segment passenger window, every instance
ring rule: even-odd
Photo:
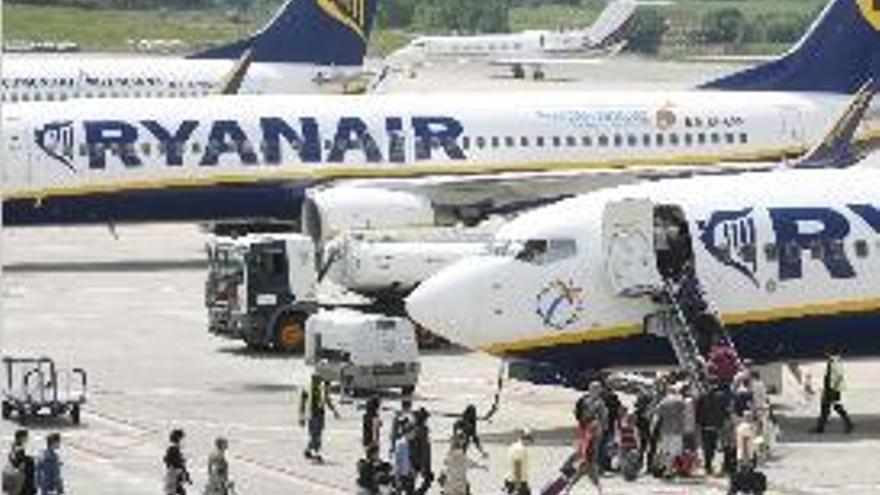
[[[545,143],[545,141],[544,137],[540,137],[540,136],[536,138],[536,146],[539,147],[544,147]]]
[[[151,144],[148,142],[143,142],[141,145],[141,151],[143,155],[148,156],[150,155],[151,151]]]
[[[693,136],[689,133],[688,133],[684,135],[684,142],[686,146],[691,146],[693,143]]]
[[[731,144],[729,145],[735,144],[735,135],[732,133],[727,133],[725,136],[727,144]]]
[[[706,143],[706,137],[705,133],[699,133],[697,136],[697,143],[700,145],[705,145]]]
[[[476,146],[481,149],[483,149],[485,147],[486,143],[485,138],[481,136],[476,138]]]
[[[627,142],[630,147],[634,147],[638,145],[638,140],[636,136],[634,135],[628,135],[627,140]]]
[[[652,146],[651,145],[651,136],[648,134],[644,134],[642,137],[642,142],[643,146],[648,147]]]
[[[561,146],[561,138],[557,136],[553,136],[552,141],[554,147],[558,147]]]
[[[678,134],[672,132],[669,136],[669,141],[670,145],[675,146],[679,145],[679,138]]]
[[[201,152],[201,147],[200,143],[196,142],[194,142],[191,147],[192,153],[195,154],[200,154]]]
[[[869,253],[869,246],[867,241],[863,240],[859,240],[855,242],[855,250],[856,256],[860,258],[864,258],[868,257]]]
[[[717,133],[712,133],[711,136],[711,140],[712,144],[719,144],[720,142],[720,135]]]
[[[810,253],[813,260],[819,260],[823,259],[824,252],[823,245],[821,241],[814,241],[810,246]]]
[[[765,257],[768,262],[774,262],[778,260],[778,250],[776,244],[772,243],[764,245],[764,251]]]
[[[583,136],[581,139],[581,143],[583,147],[591,147],[592,145],[592,140],[590,136]]]
[[[739,139],[741,144],[747,144],[749,140],[748,137],[749,136],[745,133],[740,133],[739,135]]]
[[[566,138],[566,142],[567,146],[572,147],[577,146],[577,139],[573,136],[569,136]]]
[[[505,146],[509,148],[515,147],[516,143],[515,144],[515,140],[513,137],[507,136],[509,137],[505,137]]]
[[[522,248],[516,255],[517,260],[539,265],[545,265],[566,259],[574,257],[577,251],[575,239],[553,239],[549,240],[537,239],[533,239],[525,242]]]
[[[82,157],[86,156],[88,153],[88,149],[87,144],[83,143],[79,145],[79,156]]]
[[[609,143],[609,138],[605,135],[600,135],[598,139],[598,145],[601,147],[607,147]]]
[[[617,147],[621,147],[623,144],[623,137],[620,135],[618,134],[614,136],[614,146]]]
[[[524,136],[520,138],[520,146],[523,147],[528,147],[530,146],[529,142],[530,144],[529,138],[525,136]]]
[[[464,150],[468,150],[470,147],[470,138],[466,136],[464,137],[462,137],[462,147]]]
[[[664,135],[662,134],[656,134],[656,140],[657,146],[661,146],[660,147],[664,146],[665,142]]]
[[[492,148],[498,148],[500,144],[500,139],[497,137],[492,137],[491,140],[491,144]]]

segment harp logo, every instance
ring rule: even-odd
[[[72,163],[74,152],[74,134],[73,123],[69,121],[51,122],[36,130],[35,133],[35,142],[37,146],[49,156],[63,165],[72,172],[76,171]]]
[[[757,261],[757,229],[752,207],[738,211],[723,211],[713,213],[709,219],[697,223],[702,232],[700,238],[706,249],[718,262],[735,270],[750,280],[756,287],[759,285],[756,277],[758,268]]]
[[[880,31],[880,0],[857,0],[861,12],[863,16],[874,29]]]
[[[362,39],[366,39],[366,2],[369,0],[317,0],[318,6],[328,15],[339,22],[347,26],[357,33]]]

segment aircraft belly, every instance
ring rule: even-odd
[[[826,347],[834,347],[848,358],[880,356],[880,307],[869,310],[805,316],[791,319],[745,323],[729,326],[731,334],[741,355],[759,362],[810,360],[822,360]],[[586,343],[553,345],[508,353],[508,357],[546,363],[557,367],[575,370],[593,370],[611,367],[647,367],[676,365],[675,357],[667,341],[663,338],[641,334],[640,335],[608,339]]]
[[[10,198],[4,201],[4,223],[9,226],[31,226],[53,224],[81,224],[127,222],[195,221],[249,219],[297,220],[308,183],[275,182],[248,184],[220,184],[209,186],[122,190],[107,192],[44,197],[40,199],[28,198]]]

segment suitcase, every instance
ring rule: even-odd
[[[698,464],[699,460],[697,454],[691,450],[685,450],[673,459],[673,465],[674,471],[678,476],[688,477],[692,475]]]
[[[578,454],[576,453],[570,456],[560,468],[557,477],[552,480],[542,488],[539,495],[560,495],[568,492],[581,478],[583,474],[578,465],[580,461]]]

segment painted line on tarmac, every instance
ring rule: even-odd
[[[353,487],[345,487],[324,481],[320,481],[312,477],[295,472],[289,469],[271,465],[239,454],[229,455],[229,458],[247,466],[263,471],[294,483],[309,488],[308,494],[316,493],[312,489],[317,489],[324,493],[343,494],[349,495],[353,490]]]

